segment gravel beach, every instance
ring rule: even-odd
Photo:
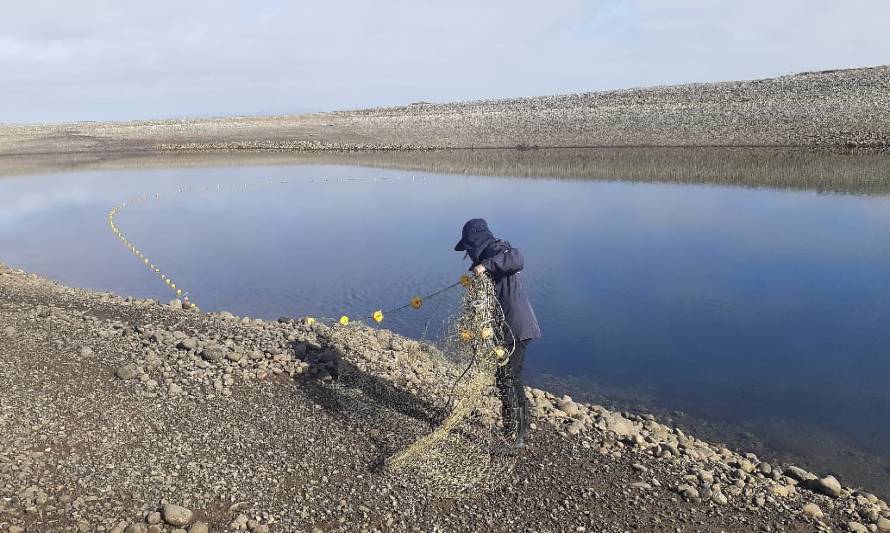
[[[42,278],[0,265],[0,508],[0,531],[202,532],[227,531],[890,531],[890,510],[880,498],[827,475],[763,461],[755,455],[698,439],[642,413],[620,413],[528,388],[535,418],[530,443],[497,489],[472,491],[460,499],[450,499],[379,467],[381,456],[431,430],[432,405],[439,404],[456,370],[436,363],[436,348],[359,324],[343,327],[286,318],[273,322],[181,308],[176,302],[164,304],[65,287]],[[356,391],[340,383],[348,372],[365,374],[376,388]]]
[[[0,156],[75,153],[126,153],[136,151],[246,151],[367,150],[420,150],[454,148],[607,147],[652,146],[789,146],[838,151],[887,151],[890,146],[890,66],[803,73],[761,80],[642,88],[567,95],[441,104],[416,103],[400,107],[286,116],[267,116],[98,123],[93,122],[47,125],[0,124]]]

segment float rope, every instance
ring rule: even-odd
[[[117,217],[120,211],[130,205],[161,198],[162,192],[152,195],[145,195],[133,198],[112,208],[108,214],[107,220],[111,231],[127,249],[172,291],[176,299],[180,300],[185,307],[195,306],[194,302],[190,300],[189,293],[180,286],[155,263],[148,258],[121,230],[117,221]],[[448,291],[460,285],[469,288],[472,282],[468,275],[462,275],[460,280],[428,294],[415,296],[407,303],[387,310],[378,309],[367,315],[356,315],[360,318],[366,318],[380,324],[388,314],[399,312],[409,308],[419,311],[425,301]],[[351,319],[349,314],[344,314],[336,321],[343,325],[348,325]],[[246,190],[249,186],[248,182],[231,186],[231,190]],[[194,192],[192,188],[181,187],[177,189],[178,194]],[[275,180],[263,180],[254,185],[273,185]],[[321,182],[340,181],[340,179],[320,178]],[[297,181],[293,183],[315,183],[314,179]],[[217,185],[216,191],[224,191],[230,188]],[[347,178],[343,181],[364,181],[357,178]],[[279,181],[282,185],[291,183],[287,181]],[[212,190],[205,186],[202,191]],[[388,180],[393,178],[379,178],[383,180]],[[412,177],[413,182],[417,177]],[[378,177],[372,180],[377,181]]]

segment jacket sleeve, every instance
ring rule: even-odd
[[[522,270],[524,266],[524,261],[520,251],[516,248],[507,246],[494,255],[480,262],[486,269],[496,275],[512,275]]]

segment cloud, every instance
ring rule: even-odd
[[[0,120],[7,122],[122,119],[195,115],[310,111],[396,104],[419,100],[440,101],[562,93],[668,83],[761,77],[795,71],[880,64],[890,57],[890,42],[883,35],[890,22],[890,4],[882,0],[800,0],[739,2],[724,0],[560,0],[556,1],[504,0],[439,2],[312,0],[298,2],[198,1],[183,2],[86,0],[79,2],[34,0],[0,5],[0,92]]]

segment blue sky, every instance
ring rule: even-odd
[[[407,103],[541,95],[677,83],[759,78],[801,71],[890,64],[890,40],[884,36],[890,24],[890,3],[885,0],[599,0],[373,1],[192,1],[31,0],[1,3],[0,10],[0,122],[47,122],[319,111]]]

